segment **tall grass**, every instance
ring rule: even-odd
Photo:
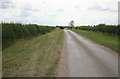
[[[31,37],[39,35],[42,35],[48,32],[50,32],[50,31],[55,29],[55,27],[49,26],[41,26],[34,24],[28,24],[26,25],[18,23],[2,23],[2,49],[6,48],[13,44],[16,40],[23,38]]]

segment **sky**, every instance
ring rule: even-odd
[[[57,25],[66,26],[70,23],[69,22],[73,20],[75,25],[75,26],[88,25],[93,25],[102,24],[100,23],[116,25],[118,24],[118,1],[120,0],[0,0],[0,22],[15,22],[27,24],[31,24],[48,25],[52,25],[56,26]]]

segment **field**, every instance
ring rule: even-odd
[[[115,51],[120,52],[118,48],[118,37],[114,35],[107,34],[99,32],[96,32],[84,30],[78,30],[74,29],[72,30],[82,35],[87,37],[95,42],[108,47]]]
[[[59,62],[61,51],[63,43],[64,34],[63,30],[54,30],[50,32],[43,35],[40,35],[31,39],[21,39],[17,42],[8,48],[7,48],[2,52],[3,54],[3,77],[42,77],[48,77],[55,76],[56,74],[56,69]]]

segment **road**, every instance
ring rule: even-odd
[[[66,29],[65,31],[64,29],[65,35],[66,51],[68,55],[67,59],[68,63],[67,62],[68,66],[68,76],[71,77],[117,77],[118,75],[118,58],[117,54],[113,53],[113,51],[111,51],[105,48],[100,45],[97,44],[82,36],[72,31]]]

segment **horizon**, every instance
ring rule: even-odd
[[[17,23],[13,22],[1,22],[0,24],[5,23],[6,25],[6,23],[10,24],[11,23],[16,24],[29,25],[29,24],[33,25],[36,24],[34,25],[43,26],[52,26],[55,27],[57,26],[61,27],[59,26],[65,27],[70,25],[42,25],[33,23],[33,24],[32,23],[28,23],[28,24],[16,22]],[[78,25],[73,27],[85,26],[93,26],[91,27],[96,26],[100,24],[95,24],[97,25]],[[117,25],[113,24],[106,24],[104,25],[109,25],[118,26],[118,23]],[[101,24],[102,24],[102,23],[101,22]]]

